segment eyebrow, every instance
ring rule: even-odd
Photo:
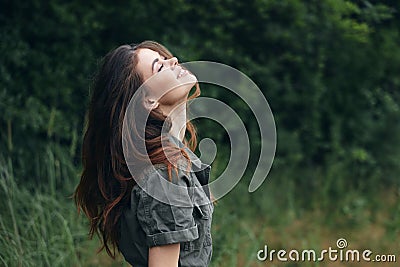
[[[159,58],[155,58],[157,59],[154,59],[153,63],[152,61],[152,66],[151,71],[153,74],[154,68],[155,63],[159,61]]]

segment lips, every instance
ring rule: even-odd
[[[184,70],[181,66],[179,69],[179,71],[177,75],[177,79],[178,79],[188,74],[189,73],[185,68]]]

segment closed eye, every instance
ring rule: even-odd
[[[163,66],[163,64],[162,64],[158,71],[159,72],[162,70]]]

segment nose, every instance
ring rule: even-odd
[[[172,69],[174,69],[177,64],[178,66],[178,59],[176,57],[172,57],[172,58],[165,60],[166,61],[165,64]]]

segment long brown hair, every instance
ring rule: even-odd
[[[82,152],[83,170],[80,181],[74,193],[75,202],[78,208],[78,212],[83,211],[89,219],[90,223],[89,235],[91,239],[95,233],[101,237],[102,243],[99,252],[105,248],[110,257],[115,258],[115,250],[118,246],[119,234],[119,219],[124,208],[130,202],[130,194],[135,182],[124,158],[122,143],[122,132],[124,116],[132,97],[143,83],[143,79],[136,67],[138,62],[137,50],[143,48],[154,50],[164,57],[171,58],[172,54],[162,45],[153,41],[146,41],[136,45],[123,45],[109,52],[102,60],[97,74],[92,86],[92,90],[87,119],[87,123],[83,141]],[[189,160],[187,153],[182,149],[173,147],[174,151],[178,153],[165,154],[165,145],[161,143],[161,124],[169,122],[159,109],[154,109],[150,113],[145,129],[145,138],[146,148],[152,164],[162,163],[167,165],[169,174],[173,165],[171,159],[176,161],[182,155]],[[183,142],[194,150],[197,144],[195,127],[188,121],[185,126],[189,134],[189,140]],[[200,94],[198,83],[196,89],[189,99],[196,97]]]

